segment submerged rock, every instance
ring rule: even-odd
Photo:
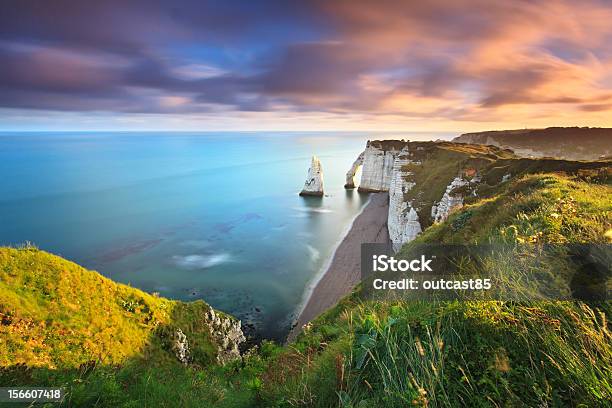
[[[312,156],[311,165],[308,172],[308,175],[303,188],[299,195],[302,196],[323,196],[323,173],[321,164],[319,160],[316,156]]]

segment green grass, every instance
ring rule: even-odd
[[[162,341],[157,334],[165,329],[179,327],[191,337],[198,360],[206,364],[214,359],[214,349],[209,340],[203,316],[210,308],[204,302],[182,303],[154,296],[128,286],[116,283],[104,277],[58,257],[32,247],[17,248],[0,248],[0,311],[3,321],[0,330],[3,346],[0,350],[0,366],[26,364],[31,367],[66,368],[75,368],[92,361],[103,364],[112,365],[123,363],[126,359],[145,355]]]
[[[466,200],[466,206],[450,216],[446,223],[434,225],[424,231],[411,245],[428,242],[449,243],[485,243],[502,241],[562,243],[571,242],[607,242],[605,234],[611,227],[612,200],[610,200],[610,186],[606,184],[595,184],[556,174],[532,174],[506,184],[497,186],[496,193]],[[404,250],[411,248],[407,245]]]
[[[154,296],[128,286],[117,283],[68,261],[30,246],[19,248],[0,248],[0,383],[5,386],[30,385],[63,386],[68,391],[65,406],[195,406],[225,404],[229,406],[248,406],[254,393],[241,385],[254,377],[247,362],[220,368],[216,363],[216,345],[210,339],[205,315],[211,307],[201,301],[185,303]],[[182,366],[171,349],[172,334],[180,328],[188,338],[192,361],[188,367]]]
[[[405,177],[407,181],[414,182],[416,186],[404,194],[405,200],[412,202],[412,206],[418,209],[420,225],[424,228],[433,224],[430,216],[432,205],[440,199],[453,179],[459,175],[469,179],[466,172],[475,171],[483,179],[477,186],[478,199],[472,197],[473,187],[469,186],[456,190],[455,193],[460,192],[469,200],[474,201],[498,192],[503,176],[509,174],[515,179],[530,174],[557,172],[572,176],[579,174],[590,180],[611,183],[610,161],[595,161],[587,162],[550,159],[538,159],[518,158],[510,151],[491,146],[469,145],[446,142],[437,143],[431,142],[410,142],[411,154],[409,158],[420,163],[406,164],[403,169],[411,173]]]
[[[202,406],[237,407],[352,407],[559,406],[607,406],[612,398],[612,339],[609,320],[611,302],[551,301],[463,301],[369,300],[359,289],[311,323],[292,345],[281,346],[265,342],[240,360],[222,367],[216,364],[204,317],[210,307],[203,302],[183,303],[157,297],[107,279],[70,262],[31,247],[0,249],[0,368],[1,385],[53,385],[67,388],[66,406],[143,407]],[[538,166],[510,163],[525,172],[506,183],[494,182],[443,223],[429,226],[417,240],[406,245],[400,254],[406,254],[415,246],[427,242],[528,244],[585,242],[606,244],[611,242],[612,189],[600,173],[534,174]],[[492,170],[507,153],[499,151],[496,159],[486,156],[494,153],[465,147],[460,151],[451,143],[440,151],[420,151],[450,162],[440,174],[418,174],[420,178],[445,184],[446,178],[466,164]],[[503,252],[490,260],[498,276],[514,276],[527,270],[554,275],[564,274],[570,261],[563,256],[538,266],[525,257],[510,263]],[[179,363],[168,346],[168,336],[179,327],[188,336],[194,359],[187,367]]]
[[[355,333],[352,365],[354,375],[347,387],[347,401],[356,406],[414,406],[490,406],[496,404],[522,406],[554,405],[559,406],[600,406],[612,396],[610,335],[605,318],[607,310],[568,303],[553,303],[533,305],[517,305],[501,302],[453,302],[436,305],[401,302],[397,304],[364,304],[360,306],[357,321],[352,329]]]
[[[467,169],[481,170],[493,162],[503,158],[510,158],[514,157],[511,152],[490,146],[480,146],[456,144],[452,143],[412,142],[411,147],[412,155],[408,158],[421,164],[406,164],[403,169],[412,173],[405,179],[416,184],[414,188],[404,194],[404,199],[412,202],[412,206],[419,209],[419,221],[423,227],[431,226],[432,221],[430,216],[432,205],[441,198],[450,182],[457,176],[461,174]]]
[[[612,338],[608,317],[611,311],[611,302],[549,301],[512,302],[490,301],[451,301],[445,302],[398,300],[374,301],[363,298],[359,290],[313,322],[281,360],[281,366],[273,365],[272,371],[282,370],[282,361],[306,361],[280,387],[277,381],[265,384],[272,406],[306,406],[387,407],[424,406],[443,407],[468,406],[606,406],[612,398]],[[610,242],[612,192],[609,185],[595,184],[556,174],[533,174],[498,186],[497,192],[475,202],[454,214],[446,222],[429,227],[416,241],[405,246],[401,252],[409,253],[411,247],[427,242],[468,243]],[[513,274],[525,266],[535,266],[527,259],[514,263],[499,257],[493,265],[500,274]],[[549,268],[551,274],[558,274],[569,260],[556,258]],[[290,399],[300,395],[300,404]]]

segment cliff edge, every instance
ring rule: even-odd
[[[94,361],[98,364],[115,365],[137,360],[144,355],[156,361],[172,361],[170,364],[193,365],[225,364],[241,357],[239,347],[245,340],[239,321],[214,309],[202,301],[180,302],[149,294],[129,286],[117,283],[67,260],[32,247],[18,248],[0,248],[0,341],[0,369],[18,365],[54,369],[73,369]]]
[[[566,174],[575,175],[581,172],[601,178],[609,178],[611,162],[607,160],[586,162],[544,158],[524,158],[505,148],[492,145],[478,145],[448,142],[413,142],[402,140],[367,141],[365,151],[361,153],[347,173],[347,185],[352,182],[357,168],[363,166],[359,190],[365,192],[389,192],[388,231],[395,250],[414,239],[430,225],[444,221],[454,212],[463,207],[465,203],[473,201],[481,194],[501,187],[510,180],[528,174],[540,172],[562,172]]]

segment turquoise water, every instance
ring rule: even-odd
[[[345,173],[364,146],[367,134],[352,135],[313,133],[201,133],[2,133],[0,139],[0,245],[16,245],[29,241],[47,251],[61,255],[118,281],[171,298],[185,300],[201,299],[254,325],[259,335],[280,340],[285,335],[308,286],[316,277],[345,230],[367,200],[367,196],[343,189]],[[322,160],[327,195],[322,198],[302,198],[297,194],[303,185],[312,153]]]

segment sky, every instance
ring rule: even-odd
[[[0,130],[345,130],[464,131],[551,126],[612,126],[612,0],[567,1],[563,0],[427,0],[215,1],[107,0],[103,1],[61,0],[45,1],[19,0],[0,3]]]

